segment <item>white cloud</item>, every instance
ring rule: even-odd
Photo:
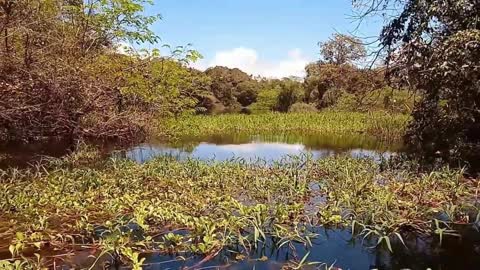
[[[275,78],[281,78],[291,76],[305,77],[304,67],[310,62],[302,53],[301,49],[294,49],[288,52],[284,59],[274,62],[265,60],[261,58],[256,50],[249,48],[239,47],[230,50],[220,51],[216,53],[212,60],[208,61],[201,61],[195,64],[194,67],[203,70],[210,67],[219,66],[225,66],[231,68],[238,68],[249,74]]]
[[[248,143],[244,144],[240,144],[236,145],[232,144],[222,145],[214,145],[217,149],[229,152],[248,153],[255,153],[261,151],[279,151],[291,153],[301,152],[301,151],[305,150],[305,146],[300,144],[295,144],[273,143]]]

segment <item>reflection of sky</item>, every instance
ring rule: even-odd
[[[381,153],[371,150],[360,149],[344,150],[321,149],[319,150],[307,150],[305,146],[301,144],[273,143],[256,142],[242,144],[233,144],[219,145],[208,143],[201,143],[190,152],[185,151],[180,148],[176,148],[163,145],[156,145],[144,144],[133,148],[126,153],[127,157],[138,162],[145,162],[155,157],[169,155],[180,159],[193,158],[204,160],[211,160],[224,161],[234,159],[243,159],[247,161],[265,160],[269,162],[279,160],[287,156],[298,155],[308,153],[317,159],[342,154],[349,155],[356,158],[369,157],[378,160],[382,157],[388,157],[393,153]]]

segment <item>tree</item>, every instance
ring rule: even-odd
[[[480,2],[476,0],[459,0],[437,1],[413,0],[398,1],[392,0],[369,1],[355,0],[354,4],[365,7],[361,12],[362,17],[388,12],[388,22],[382,30],[380,37],[382,48],[387,54],[387,63],[390,67],[388,74],[399,78],[406,84],[421,92],[423,99],[417,104],[413,113],[413,120],[409,127],[405,138],[411,153],[420,153],[422,160],[429,164],[438,159],[453,165],[469,166],[472,171],[480,170],[480,68]]]
[[[248,106],[256,100],[257,91],[256,82],[246,73],[237,68],[232,69],[225,67],[217,66],[206,70],[205,72],[211,79],[211,90],[215,97],[219,99],[225,106],[232,107],[240,105],[243,106]]]
[[[288,112],[290,106],[298,102],[303,100],[304,96],[304,91],[302,83],[288,79],[283,79],[280,86],[281,90],[277,98],[277,104],[276,109],[281,112]]]
[[[305,97],[307,102],[317,103],[317,108],[325,107],[329,105],[334,105],[325,101],[324,97],[327,92],[345,92],[354,95],[360,99],[361,99],[374,90],[382,88],[386,85],[383,75],[382,69],[366,69],[347,64],[340,65],[332,64],[327,64],[320,62],[310,63],[306,68],[305,87]],[[338,93],[334,93],[336,96]]]
[[[91,136],[105,138],[129,138],[142,132],[142,119],[148,119],[144,114],[156,113],[161,110],[177,113],[192,106],[201,78],[187,69],[184,61],[193,61],[200,56],[195,51],[174,49],[175,59],[160,56],[158,50],[136,53],[132,49],[128,55],[120,55],[116,50],[119,43],[157,43],[159,39],[149,28],[160,17],[145,15],[145,5],[154,3],[148,0],[17,0],[0,0],[0,30],[2,34],[0,45],[0,122],[0,137],[17,140],[33,140],[50,136],[81,137]]]
[[[341,65],[354,62],[365,58],[366,54],[366,50],[364,46],[361,41],[357,38],[350,36],[342,34],[334,34],[332,38],[328,41],[319,43],[320,51],[322,58],[325,62],[330,64]]]
[[[237,87],[237,90],[234,95],[239,103],[244,107],[246,107],[257,101],[258,90],[259,86],[258,82],[257,82],[253,80],[250,80],[239,83]]]

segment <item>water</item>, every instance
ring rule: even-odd
[[[269,162],[277,161],[289,155],[309,154],[314,158],[322,158],[337,155],[348,155],[354,157],[368,157],[377,160],[390,157],[401,150],[401,143],[387,143],[379,141],[374,138],[362,135],[338,136],[315,134],[291,134],[263,135],[241,134],[222,134],[206,137],[183,138],[173,142],[167,142],[160,140],[150,140],[146,142],[128,147],[123,146],[112,143],[95,143],[101,149],[100,153],[105,156],[112,155],[116,157],[131,159],[141,163],[156,157],[166,155],[173,156],[179,159],[194,158],[204,160],[210,160],[223,161],[235,159],[241,159],[247,161],[256,161],[261,160]],[[11,144],[0,146],[0,168],[13,167],[26,167],[48,157],[61,157],[73,151],[74,147],[70,141],[60,140],[54,140],[46,142],[26,145],[18,144]]]
[[[347,155],[358,158],[367,157],[379,160],[387,158],[401,150],[401,145],[397,143],[386,144],[371,138],[359,135],[355,136],[335,136],[295,134],[269,135],[258,135],[236,134],[234,135],[223,135],[200,138],[184,138],[174,143],[167,143],[160,141],[151,141],[117,152],[116,156],[131,159],[141,163],[145,162],[153,158],[166,155],[176,157],[180,159],[193,158],[197,159],[222,161],[240,159],[249,162],[260,160],[268,162],[277,161],[287,156],[309,154],[315,159],[338,155]]]
[[[19,168],[30,166],[43,159],[52,157],[57,158],[61,157],[73,151],[75,147],[70,140],[50,140],[40,143],[23,144],[17,143],[11,143],[4,145],[0,145],[0,168],[15,167],[21,167]]]
[[[480,269],[480,238],[478,232],[469,225],[457,228],[464,238],[445,236],[441,246],[437,238],[427,237],[423,238],[412,235],[404,237],[406,247],[398,241],[392,240],[393,253],[383,246],[375,247],[375,241],[364,239],[358,236],[352,238],[349,230],[317,228],[311,230],[319,236],[312,240],[313,247],[307,248],[302,243],[294,243],[278,248],[274,245],[273,239],[268,236],[266,241],[258,243],[258,248],[250,251],[247,256],[238,257],[245,251],[240,247],[231,247],[222,251],[216,256],[205,261],[205,257],[188,254],[171,254],[147,253],[140,256],[146,258],[144,269],[148,270],[165,269],[250,269],[266,270],[273,269],[280,269],[285,266],[292,266],[292,262],[300,262],[308,253],[307,262],[318,262],[315,266],[303,268],[307,269],[328,269],[329,265],[335,267],[331,269],[356,270],[374,269],[387,270],[393,270],[408,269],[417,270]],[[91,267],[96,259],[90,255],[98,255],[93,250],[77,250],[70,256],[62,256],[62,260],[57,260],[57,265],[64,265],[63,269],[83,269]],[[117,265],[110,256],[103,256],[93,269],[105,269],[104,264]],[[112,266],[106,269],[129,269],[118,265],[114,267]],[[51,253],[42,255],[54,257],[60,253]]]
[[[220,252],[217,256],[199,265],[205,258],[188,254],[171,255],[154,253],[141,255],[146,258],[144,269],[178,269],[195,266],[204,269],[226,268],[231,269],[279,269],[293,261],[299,261],[308,253],[308,261],[326,263],[323,267],[316,266],[311,269],[322,269],[333,264],[338,269],[423,269],[480,269],[480,236],[473,227],[461,227],[463,237],[446,237],[441,246],[437,238],[414,236],[406,237],[407,248],[397,241],[393,243],[394,253],[389,252],[385,247],[373,248],[375,242],[352,236],[348,230],[317,228],[312,228],[319,236],[313,242],[313,248],[306,249],[300,242],[280,248],[275,247],[271,238],[260,244],[259,248],[251,251],[246,258],[238,258],[234,248]],[[151,141],[112,152],[112,146],[104,146],[104,153],[123,158],[128,158],[142,163],[161,155],[171,155],[180,159],[195,158],[206,160],[219,160],[242,159],[247,161],[264,160],[269,162],[282,159],[287,155],[309,154],[316,158],[338,155],[348,155],[354,157],[369,157],[378,160],[394,155],[401,150],[401,145],[396,143],[384,143],[366,136],[331,136],[300,134],[260,135],[243,134],[222,135],[199,138],[184,138],[175,142]],[[46,144],[25,146],[11,145],[0,148],[0,167],[24,166],[47,156],[59,157],[73,150],[68,143],[59,141]],[[90,267],[94,260],[90,255],[96,255],[94,250],[78,250],[56,262],[65,265],[62,269],[73,267],[80,269]],[[111,261],[110,257],[105,257],[95,269],[102,269],[102,262]],[[8,251],[0,251],[0,259],[9,257]],[[50,258],[65,252],[59,250],[49,254]],[[318,201],[310,201],[314,205],[322,202]]]

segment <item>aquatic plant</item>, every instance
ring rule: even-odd
[[[175,254],[182,257],[204,255],[200,264],[213,258],[225,250],[234,250],[247,256],[250,251],[258,249],[269,239],[279,248],[293,248],[293,243],[299,243],[308,249],[316,235],[309,228],[324,225],[333,226],[354,225],[353,233],[394,250],[391,242],[410,232],[443,236],[454,233],[448,225],[455,223],[472,223],[478,221],[469,214],[477,214],[479,182],[462,176],[462,172],[447,169],[422,174],[381,166],[370,159],[355,159],[339,156],[316,161],[305,157],[291,157],[268,166],[264,163],[254,164],[239,161],[209,162],[194,160],[180,161],[165,157],[140,164],[125,160],[96,161],[94,166],[72,166],[82,155],[88,158],[94,155],[78,153],[67,158],[25,170],[8,170],[0,172],[0,235],[7,250],[10,246],[11,258],[2,258],[1,264],[17,269],[17,264],[30,265],[35,252],[42,255],[42,264],[47,266],[60,262],[55,258],[83,249],[91,250],[96,257],[89,266],[103,264],[125,264],[139,270],[145,263],[145,254],[154,253]],[[323,196],[322,203],[307,208],[308,201],[316,196]],[[311,264],[306,258],[292,263],[292,267]],[[449,218],[431,226],[445,212]]]
[[[406,125],[409,119],[409,116],[398,114],[390,114],[382,112],[366,113],[345,112],[333,111],[323,111],[319,113],[269,113],[254,115],[241,115],[235,114],[212,116],[187,116],[179,118],[162,119],[160,125],[159,134],[177,138],[182,137],[188,137],[212,135],[223,133],[230,134],[240,132],[249,132],[255,134],[261,134],[265,133],[269,134],[295,132],[330,134],[340,135],[357,134],[364,134],[376,137],[383,140],[392,141],[401,139]]]

